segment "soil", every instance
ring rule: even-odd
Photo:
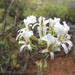
[[[61,57],[54,60],[52,60],[48,61],[48,66],[49,64],[48,68],[49,67],[45,74],[54,75],[75,75],[75,64],[73,60],[73,58],[70,54],[70,56]]]
[[[45,71],[44,75],[75,75],[75,62],[73,61],[73,57],[71,55],[67,55],[69,56],[60,57],[54,60],[48,60],[48,68],[46,72]],[[35,69],[37,68],[33,67],[34,70],[37,70]],[[30,75],[31,75],[31,74],[30,73]],[[34,74],[33,73],[33,75],[34,75]]]

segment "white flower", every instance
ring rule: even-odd
[[[42,36],[42,27],[38,27],[37,29],[39,34],[40,39]]]
[[[19,41],[19,44],[25,44],[25,41]]]
[[[65,32],[66,34],[64,26],[62,26],[62,25],[58,23],[59,24],[54,25],[57,35],[58,36],[64,36]]]
[[[67,42],[68,46],[69,44],[68,49],[71,50],[71,48],[73,45],[71,41],[69,40],[65,41],[66,44]]]
[[[48,25],[49,21],[50,20],[45,20],[45,18],[41,16],[40,16],[38,20],[39,22],[33,25],[32,29],[36,28],[35,27],[35,26],[42,27],[44,26],[45,28],[47,23]]]
[[[55,19],[49,18],[49,22],[50,26],[54,26],[55,24],[60,23],[60,18],[53,18]]]
[[[37,23],[33,25],[32,28],[33,29],[37,26],[39,26],[39,24]]]
[[[40,38],[45,35],[46,35],[47,31],[47,28],[49,27],[46,26],[48,22],[49,24],[49,20],[45,20],[45,18],[41,16],[41,18],[40,16],[38,20],[39,22],[40,23],[33,24],[32,29],[36,28],[35,27],[35,26],[39,26],[37,28],[39,35]]]
[[[47,32],[48,27],[47,26],[43,26],[43,35],[45,36]]]
[[[43,22],[44,27],[45,26],[49,23],[49,18],[48,20],[44,19]]]
[[[55,31],[56,29],[57,36],[62,36],[62,37],[66,34],[68,33],[69,29],[69,28],[66,24],[62,25],[59,23],[58,23],[54,25]]]
[[[27,46],[30,51],[32,50],[32,48],[30,44],[27,45]]]
[[[25,36],[24,38],[26,39],[26,37],[29,41],[29,38],[33,35],[33,31],[28,31]]]
[[[40,39],[43,40],[47,42],[47,46],[49,47],[50,45],[55,43],[57,39],[50,34],[48,34],[46,35]]]
[[[44,49],[43,51],[42,49],[42,53],[48,53],[49,52],[48,49]]]
[[[66,54],[70,51],[72,46],[73,46],[72,42],[69,40],[65,41],[64,40],[62,44],[61,44],[64,50],[65,54]],[[68,45],[69,46],[66,45],[67,43]]]
[[[20,48],[20,52],[22,52],[22,51],[26,46],[27,45],[22,45]]]
[[[29,46],[31,45],[26,43],[28,42],[30,37],[33,35],[33,31],[29,31],[25,28],[21,29],[17,32],[19,33],[16,38],[17,41],[19,38],[19,44],[23,45],[20,47],[20,52],[26,47],[30,50],[32,50],[31,46]],[[23,36],[24,40],[25,41],[20,41],[20,40]]]
[[[60,18],[56,18],[55,16],[54,21],[56,23],[60,23]]]
[[[39,25],[41,25],[45,19],[44,17],[40,16],[38,20],[39,21]]]
[[[46,35],[47,31],[47,28],[49,27],[44,26],[42,27],[37,27],[37,28],[39,35],[40,39],[41,38]]]
[[[68,25],[67,25],[65,21],[64,20],[63,24],[64,25],[60,24],[60,18],[53,18],[55,19],[50,18],[49,21],[50,26],[53,27],[54,27],[58,37],[63,36],[68,33],[69,29],[70,29]]]
[[[36,33],[37,36],[39,32],[39,37],[36,39],[40,40],[38,39],[46,41],[47,45],[47,47],[45,49],[41,50],[41,53],[49,53],[51,57],[51,59],[54,59],[54,52],[59,51],[61,51],[61,47],[62,47],[66,55],[69,51],[70,51],[73,45],[71,41],[70,42],[71,37],[68,33],[68,32],[70,29],[70,28],[65,21],[62,22],[63,24],[60,23],[60,18],[56,18],[52,19],[52,18],[47,19],[44,17],[40,16],[39,19],[35,19],[37,18],[34,16],[29,16],[25,19],[24,20],[25,28],[23,28],[18,31],[18,36],[17,34],[16,40],[19,40],[19,44],[21,44],[20,51],[21,51],[26,47],[30,50],[32,50],[32,48],[30,44],[30,42],[31,42],[29,38],[33,35],[34,37]],[[37,27],[36,31],[37,33],[34,32],[34,35],[33,32],[35,28],[36,25]],[[30,31],[29,25],[30,26],[32,27]],[[25,39],[20,39],[23,38]]]
[[[49,23],[49,20],[46,20],[44,17],[40,16],[38,20],[39,22],[39,26],[43,25],[47,25],[45,24]]]
[[[24,34],[26,34],[25,28],[21,28],[23,29],[18,30],[18,34],[16,38],[16,40],[17,40],[24,36]]]
[[[69,33],[67,32],[71,29],[70,28],[66,23],[67,22],[63,21],[64,27],[67,33]]]
[[[36,17],[34,16],[29,16],[25,19],[24,20],[24,24],[27,25],[31,23],[33,23],[37,22]]]
[[[67,46],[64,44],[62,44],[62,46],[64,49],[65,54],[67,54],[69,52]]]
[[[50,52],[51,59],[54,59],[54,53],[52,52]]]
[[[55,44],[54,45],[53,52],[60,51],[61,51],[60,46],[61,48],[61,43],[57,40]]]
[[[33,35],[33,31],[29,31],[24,28],[22,29],[21,29],[18,31],[19,33],[16,38],[16,40],[17,40],[23,37],[26,41],[27,40]]]
[[[48,53],[48,52],[50,53],[51,59],[54,59],[54,53],[52,52],[49,52],[49,51],[48,49],[44,49],[43,51],[42,49],[42,53]]]
[[[32,49],[32,48],[30,44],[26,44],[26,42],[24,41],[19,41],[19,44],[23,45],[20,47],[20,53],[25,47],[29,48],[27,49],[31,51]]]
[[[66,36],[66,40],[70,40],[71,39],[71,35],[67,34],[66,33],[67,38]]]
[[[35,16],[28,16],[25,20],[24,18],[24,23],[27,29],[28,29],[28,25],[31,24],[33,24],[37,22],[37,21]]]
[[[50,26],[54,26],[54,24],[55,24],[53,19],[51,17],[49,20],[49,24]]]

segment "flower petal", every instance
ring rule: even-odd
[[[33,30],[37,25],[38,27],[38,23],[37,23],[33,25],[32,28]]]
[[[44,18],[43,23],[45,25],[49,23],[49,20],[45,20]]]
[[[52,34],[48,34],[46,35],[40,39],[43,40],[47,42],[47,46],[49,47],[51,43],[52,44],[56,42],[56,38],[51,35]]]
[[[65,54],[67,54],[69,52],[67,46],[64,44],[62,44],[62,46],[64,49]]]
[[[47,32],[47,28],[49,27],[43,26],[43,32],[44,36],[45,36]]]
[[[39,35],[40,39],[42,36],[42,28],[40,27],[37,28]]]
[[[25,41],[19,41],[19,44],[25,44]]]
[[[28,39],[33,35],[33,31],[28,31],[25,35],[26,36],[23,38]]]
[[[23,50],[26,45],[22,45],[20,48],[20,52]]]
[[[71,48],[73,45],[71,41],[69,40],[64,42],[66,43],[70,46],[68,47],[70,51],[71,49]]]
[[[18,34],[16,38],[17,41],[18,39],[21,35],[22,34]]]
[[[31,52],[32,48],[30,44],[28,45],[27,46],[28,48]]]
[[[48,51],[48,49],[44,49],[43,51],[42,49],[42,53],[47,53]]]
[[[35,23],[36,21],[36,17],[34,16],[28,16],[27,19],[24,19],[24,23],[25,25],[29,25],[31,23]]]
[[[64,26],[68,32],[70,29],[70,27],[65,23],[67,22],[63,21]]]
[[[54,59],[54,53],[52,52],[50,52],[51,59]]]

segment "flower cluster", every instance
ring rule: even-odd
[[[36,40],[32,37],[35,37],[37,39],[37,43],[39,41],[41,42],[42,41],[46,43],[47,45],[46,47],[40,48],[40,52],[44,54],[49,53],[51,55],[51,59],[54,59],[54,52],[63,50],[61,49],[62,47],[66,55],[69,51],[70,51],[72,46],[72,42],[70,41],[71,37],[68,33],[68,32],[70,29],[70,28],[66,23],[64,20],[61,25],[60,20],[60,18],[56,18],[52,19],[52,18],[47,19],[44,17],[40,16],[38,19],[34,16],[29,16],[25,19],[24,20],[25,28],[23,28],[19,30],[18,29],[18,34],[16,40],[17,40],[20,42],[18,43],[22,45],[20,49],[21,52],[24,48],[28,48],[29,51],[32,51],[33,49],[32,44],[35,45],[36,45],[36,47],[38,47],[37,45],[40,43],[37,44],[33,44],[32,40],[29,38],[33,38],[33,41],[35,42],[34,40]]]

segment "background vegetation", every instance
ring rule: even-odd
[[[20,28],[22,28],[23,19],[27,17],[27,16],[34,15],[37,17],[42,16],[44,16],[48,18],[49,17],[59,17],[63,20],[66,20],[68,22],[75,23],[75,0],[0,0],[0,71],[2,72],[6,72],[10,67],[13,71],[13,68],[18,68],[23,65],[20,65],[17,60],[17,56],[19,56],[19,46],[16,41],[15,38],[16,38],[17,30]]]

